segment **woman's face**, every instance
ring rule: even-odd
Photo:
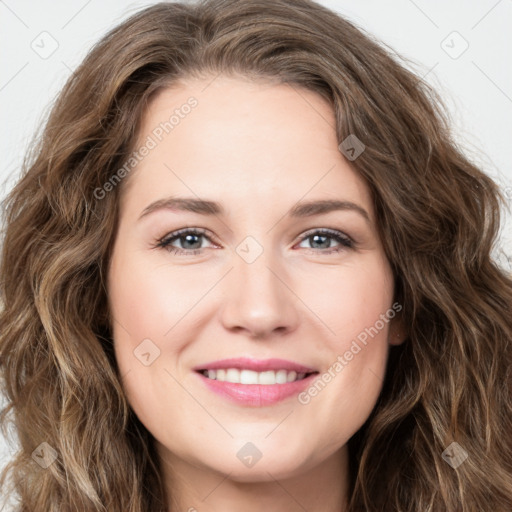
[[[295,86],[257,83],[221,76],[212,81],[191,80],[157,94],[147,109],[139,138],[137,163],[128,180],[120,205],[120,221],[110,264],[108,284],[116,357],[131,407],[156,440],[161,454],[170,462],[223,473],[238,481],[261,481],[300,474],[342,454],[350,437],[362,426],[372,410],[382,387],[389,343],[399,342],[393,317],[401,306],[393,305],[393,276],[378,235],[368,188],[338,148],[333,110],[319,95]]]

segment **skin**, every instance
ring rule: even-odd
[[[241,406],[211,392],[191,368],[204,363],[229,357],[284,358],[325,372],[350,346],[357,336],[393,307],[393,275],[378,235],[369,189],[337,147],[333,109],[317,93],[288,85],[220,75],[215,79],[190,79],[158,93],[149,104],[140,131],[139,144],[193,95],[199,104],[141,160],[123,185],[117,232],[108,274],[109,303],[113,319],[115,352],[127,397],[135,413],[155,438],[169,497],[169,511],[310,511],[338,512],[346,507],[348,464],[347,441],[363,424],[374,407],[382,387],[389,346],[403,340],[397,317],[386,324],[308,404],[300,403],[296,395],[268,407]],[[162,208],[138,218],[149,204],[172,195],[219,201],[226,213],[213,215]],[[369,219],[351,208],[302,218],[289,218],[286,213],[299,201],[336,199],[353,202],[366,211]],[[181,228],[202,228],[208,232],[189,241],[175,237],[172,246],[188,253],[175,255],[167,248],[157,247],[158,241]],[[251,264],[235,251],[248,235],[257,241],[263,251]],[[160,350],[159,356],[147,367],[133,353],[145,338]],[[325,228],[335,230],[354,241],[351,248],[328,236],[315,242],[307,232]],[[252,467],[245,466],[236,455],[250,441],[263,455]],[[252,255],[257,246],[248,246]]]

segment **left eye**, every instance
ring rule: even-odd
[[[211,240],[206,234],[206,230],[194,229],[184,229],[172,233],[157,242],[156,246],[167,250],[174,254],[183,254],[192,255],[199,254],[203,248],[201,246],[202,239]],[[322,250],[312,252],[323,254],[329,254],[335,252],[340,252],[344,249],[351,248],[354,246],[352,239],[340,232],[328,229],[321,229],[308,232],[301,237],[301,244],[308,240],[310,244],[317,245],[317,248]],[[339,246],[331,247],[332,240],[338,242]],[[177,247],[173,244],[180,242],[181,247]]]
[[[158,242],[157,247],[164,248],[172,253],[179,254],[187,253],[189,255],[198,254],[201,250],[201,248],[196,246],[201,246],[201,239],[211,240],[205,235],[206,231],[195,229],[184,229],[169,234]],[[181,242],[183,248],[179,248],[172,245],[176,241]]]

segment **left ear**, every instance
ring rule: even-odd
[[[407,336],[407,331],[405,328],[402,317],[399,312],[394,318],[390,320],[388,334],[388,343],[395,346],[400,345],[406,340]]]

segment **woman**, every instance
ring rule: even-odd
[[[391,511],[506,511],[512,508],[512,403],[511,399],[512,281],[489,257],[499,226],[500,195],[497,186],[456,149],[434,92],[350,23],[311,1],[211,1],[196,5],[162,3],[139,12],[100,40],[67,84],[52,111],[34,158],[6,201],[6,226],[1,266],[2,297],[0,359],[8,401],[3,420],[13,419],[21,449],[7,471],[23,510],[96,511],[260,510]]]

